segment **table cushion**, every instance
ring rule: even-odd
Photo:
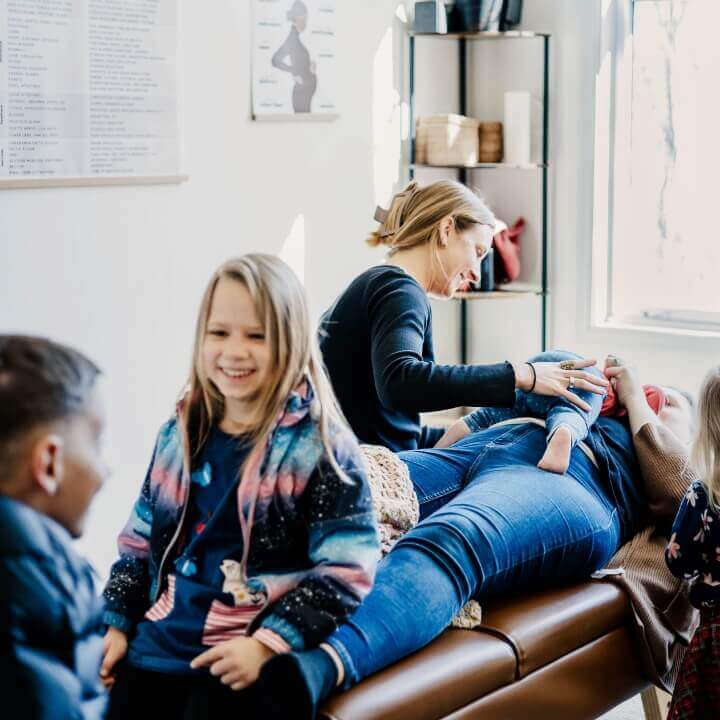
[[[516,675],[516,660],[513,650],[506,642],[480,631],[449,629],[428,646],[384,671],[369,678],[352,690],[332,699],[326,706],[321,717],[336,720],[377,720],[381,718],[397,720],[435,720],[502,686],[513,682]]]
[[[644,676],[639,662],[634,634],[628,627],[615,630],[543,667],[514,683],[499,689],[442,718],[443,720],[586,720],[599,717],[625,700],[641,692],[650,683]]]
[[[568,667],[568,689],[572,689],[574,666],[592,673],[593,662],[597,661],[601,672],[606,652],[593,652],[606,646],[598,641],[611,635],[621,638],[612,647],[631,647],[626,624],[630,611],[628,597],[613,584],[598,582],[586,582],[575,586],[529,594],[515,600],[505,599],[483,607],[483,627],[477,630],[449,629],[427,647],[368,679],[350,691],[331,699],[320,716],[329,720],[434,720],[447,717],[466,717],[463,708],[480,708],[484,698],[498,697],[504,706],[507,698],[512,698],[515,684],[521,691],[529,674],[536,683],[546,666],[554,668],[555,687],[562,687],[562,667]],[[608,708],[614,704],[613,689],[602,701]],[[577,652],[578,663],[565,664],[565,658]],[[638,674],[629,679],[635,688],[641,681]]]
[[[607,582],[591,581],[572,586],[529,594],[512,601],[503,600],[483,608],[483,629],[508,641],[514,649],[518,660],[518,677],[522,677],[568,653],[623,625],[630,611],[628,596],[617,587]]]

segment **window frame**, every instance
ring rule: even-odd
[[[585,335],[594,339],[630,340],[634,339],[671,344],[679,338],[699,339],[704,349],[709,342],[720,344],[720,312],[707,323],[699,323],[679,318],[667,321],[649,318],[621,320],[612,316],[612,262],[613,240],[621,231],[620,225],[630,199],[629,187],[631,174],[629,165],[632,127],[633,41],[633,16],[635,3],[648,0],[599,0],[595,44],[598,51],[595,78],[593,194],[592,238],[588,256],[580,259],[588,270],[581,275],[587,284],[579,289],[578,301],[583,309]]]

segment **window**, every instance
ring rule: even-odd
[[[605,0],[603,26],[613,28],[611,38],[604,38],[598,73],[596,144],[596,188],[594,269],[594,320],[604,324],[668,327],[720,332],[720,229],[714,226],[720,207],[720,90],[720,0]]]

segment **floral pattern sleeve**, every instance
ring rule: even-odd
[[[692,482],[683,499],[673,524],[671,536],[665,554],[667,564],[671,572],[678,578],[691,579],[705,572],[710,562],[716,560],[716,547],[715,536],[720,530],[717,516],[709,506],[707,494],[703,485],[699,482]]]

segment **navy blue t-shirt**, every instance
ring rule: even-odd
[[[381,265],[370,268],[353,281],[321,319],[320,342],[323,358],[340,405],[352,429],[361,442],[386,446],[395,452],[433,446],[444,431],[432,428],[421,428],[419,413],[464,406],[512,407],[515,399],[515,378],[512,366],[506,362],[490,365],[439,365],[434,362],[431,307],[426,293],[417,281],[399,266]]]
[[[139,624],[131,644],[128,658],[131,665],[150,670],[169,673],[191,674],[190,661],[209,647],[202,640],[209,611],[213,604],[231,608],[234,604],[233,595],[222,590],[226,575],[222,568],[237,567],[241,559],[243,547],[237,500],[239,471],[251,448],[246,436],[233,436],[213,427],[192,476],[190,495],[184,523],[185,542],[168,579],[168,589]]]

